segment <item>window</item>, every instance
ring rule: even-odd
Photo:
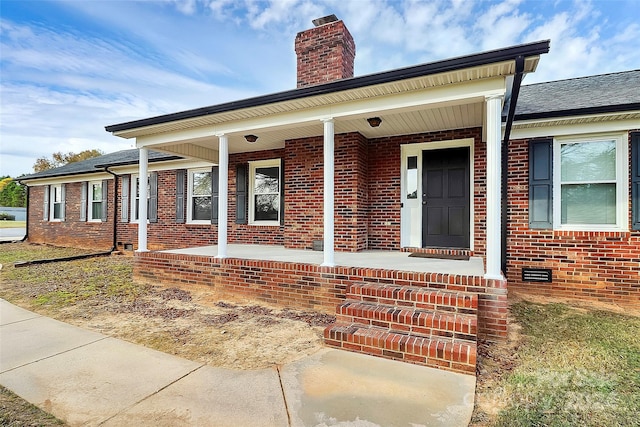
[[[150,172],[147,178],[147,215],[148,221],[154,223],[158,221],[158,172]],[[138,176],[132,174],[131,179],[131,222],[135,222],[139,219],[140,197],[140,180]]]
[[[188,199],[187,214],[188,222],[193,223],[211,223],[212,215],[212,180],[211,169],[199,169],[197,170],[189,170],[188,175]]]
[[[417,199],[418,179],[417,156],[411,156],[407,158],[407,167],[406,186],[407,199]]]
[[[88,187],[88,213],[87,217],[89,221],[102,221],[102,212],[103,194],[102,181],[97,181],[95,182],[89,182]]]
[[[250,171],[249,182],[249,189],[250,193],[249,202],[249,223],[264,225],[280,225],[281,171],[281,163],[280,159],[274,159],[272,160],[249,162]]]
[[[52,185],[50,188],[50,198],[51,202],[50,213],[51,213],[50,220],[53,221],[60,221],[64,220],[64,204],[63,185]]]
[[[625,134],[615,136],[598,136],[576,139],[556,139],[554,143],[553,168],[553,216],[554,228],[559,229],[591,230],[626,229],[628,212],[628,154]]]

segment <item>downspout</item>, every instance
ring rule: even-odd
[[[502,163],[501,210],[501,270],[506,277],[507,269],[507,234],[508,228],[507,224],[508,208],[508,199],[507,195],[508,183],[508,145],[515,114],[516,106],[523,77],[524,67],[524,56],[518,56],[515,60],[516,69],[513,82],[509,107],[505,125],[505,131],[501,151]]]
[[[118,202],[117,204],[118,196],[118,176],[115,172],[110,171],[108,166],[104,167],[104,171],[108,173],[114,177],[114,198],[113,231],[113,238],[112,247],[110,252],[114,252],[117,248],[117,220]]]

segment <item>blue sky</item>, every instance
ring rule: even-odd
[[[73,152],[96,148],[109,152],[130,148],[134,142],[117,138],[103,131],[107,125],[295,88],[295,55],[292,44],[296,33],[312,27],[311,19],[334,13],[345,22],[354,37],[357,49],[355,75],[361,75],[533,41],[551,39],[551,52],[543,57],[536,73],[526,77],[524,84],[640,68],[640,23],[640,2],[636,0],[587,1],[357,0],[290,0],[258,1],[254,0],[66,1],[1,0],[0,11],[0,175],[17,176],[31,172],[36,158],[58,151]]]

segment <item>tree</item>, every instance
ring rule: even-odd
[[[92,149],[90,150],[85,150],[78,153],[69,152],[67,153],[57,152],[53,153],[51,159],[44,157],[38,158],[33,166],[34,171],[35,173],[59,167],[68,164],[100,156],[106,154],[102,151],[97,149]]]
[[[7,176],[5,177],[0,177],[0,206],[7,207],[26,207],[26,188],[11,178]]]

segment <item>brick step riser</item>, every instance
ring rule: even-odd
[[[371,285],[352,285],[347,289],[346,298],[349,299],[379,304],[392,305],[402,307],[413,307],[421,309],[454,312],[469,314],[477,314],[478,298],[476,294],[470,294],[450,292],[446,292],[416,287],[406,287]]]
[[[375,326],[392,332],[404,334],[409,334],[413,336],[418,336],[426,338],[435,337],[449,338],[474,342],[476,341],[477,328],[471,328],[471,332],[457,331],[446,329],[441,329],[430,327],[426,327],[414,326],[401,323],[396,323],[343,315],[336,315],[336,323],[347,324],[356,323],[365,326]]]
[[[453,340],[442,340],[396,333],[369,327],[359,327],[355,325],[347,325],[335,324],[325,329],[324,337],[327,345],[334,347],[396,360],[470,374],[474,374],[477,354],[475,342],[461,342]]]
[[[346,301],[337,308],[337,321],[344,323],[350,323],[354,322],[373,325],[401,332],[413,332],[427,336],[431,335],[448,336],[453,337],[453,334],[466,334],[472,338],[464,338],[474,340],[477,333],[477,319],[476,315],[443,313],[412,309],[408,308],[362,303],[355,301]]]

